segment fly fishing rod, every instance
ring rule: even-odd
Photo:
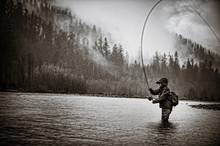
[[[150,87],[149,86],[148,79],[145,69],[143,57],[143,42],[144,34],[147,22],[151,14],[156,7],[158,4],[159,6],[159,3],[163,0],[160,0],[156,2],[150,10],[147,15],[145,19],[144,24],[142,29],[141,38],[141,57],[142,67],[146,83],[148,90]]]

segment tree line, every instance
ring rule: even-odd
[[[73,93],[90,94],[99,94],[113,96],[142,97],[148,94],[145,83],[142,69],[139,57],[133,62],[128,63],[129,57],[122,45],[114,42],[102,32],[102,30],[94,25],[88,25],[79,18],[68,9],[63,8],[53,5],[54,1],[32,0],[25,1],[15,0],[2,0],[0,3],[0,28],[1,38],[0,43],[1,47],[0,56],[0,89],[4,91],[10,89],[22,91],[41,92]],[[220,81],[219,70],[219,55],[190,40],[178,35],[177,38],[176,52],[173,54],[168,54],[156,52],[151,63],[144,66],[149,77],[151,87],[156,80],[164,76],[168,78],[170,82],[169,86],[181,96],[187,99],[212,100],[218,100],[220,94],[218,82]],[[180,56],[184,56],[185,61],[180,60]],[[185,52],[182,52],[182,46],[185,46]],[[188,54],[193,57],[187,58]]]

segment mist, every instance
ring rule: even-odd
[[[176,50],[175,45],[176,41],[175,34],[180,34],[208,48],[213,50],[219,47],[219,43],[206,25],[196,13],[192,11],[192,6],[198,10],[204,18],[208,20],[215,30],[218,35],[220,31],[219,26],[218,3],[220,2],[214,1],[176,1],[164,0],[154,11],[150,17],[145,31],[144,40],[144,59],[146,63],[149,63],[156,51],[162,53],[172,53]],[[84,21],[87,23],[96,25],[102,29],[104,34],[110,33],[113,40],[122,44],[125,49],[129,54],[131,61],[140,57],[140,36],[145,18],[147,13],[156,1],[156,0],[149,1],[137,0],[139,1],[124,0],[114,1],[116,0],[108,1],[96,0],[90,1],[86,0],[82,1],[76,0],[69,0],[59,1],[57,0],[57,5],[69,8]]]
[[[185,37],[190,39],[200,44],[209,49],[214,50],[220,46],[218,39],[219,38],[220,30],[220,24],[219,9],[220,5],[219,1],[211,0],[210,1],[200,0],[194,1],[196,0],[192,1],[178,1],[174,3],[172,1],[168,2],[166,7],[164,7],[164,11],[165,11],[169,14],[166,26],[167,30],[172,33],[180,34]],[[218,38],[216,38],[212,31],[211,31],[207,25],[202,19],[202,18],[206,20],[215,32],[217,34]],[[196,10],[199,14],[195,13]],[[219,49],[218,52],[219,54]]]

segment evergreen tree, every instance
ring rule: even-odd
[[[165,53],[164,54],[162,57],[161,62],[161,72],[164,74],[168,73],[167,72],[167,57]]]
[[[115,43],[112,49],[111,58],[112,62],[116,64],[117,66],[118,62],[118,48],[116,44]]]
[[[124,57],[122,45],[119,45],[118,52],[118,60],[120,65],[123,65],[124,63]]]
[[[103,49],[104,58],[105,56],[108,60],[109,59],[110,51],[109,50],[109,46],[107,38],[105,36],[104,40]]]
[[[176,75],[179,75],[180,69],[178,55],[177,50],[174,55],[174,71]]]

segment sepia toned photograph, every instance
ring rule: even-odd
[[[216,0],[0,0],[0,142],[0,146],[130,146],[220,146],[220,1]]]

